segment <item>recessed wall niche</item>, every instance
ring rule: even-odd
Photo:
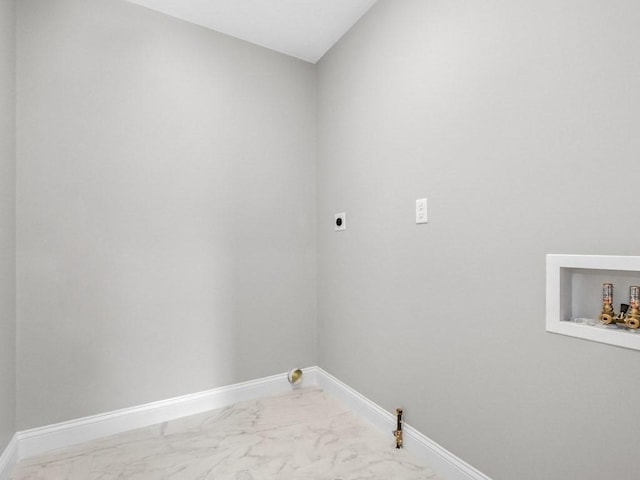
[[[546,331],[623,347],[640,351],[640,329],[634,330],[613,325],[604,325],[598,319],[602,309],[602,284],[611,282],[614,286],[613,306],[617,314],[620,309],[620,303],[629,304],[629,286],[640,285],[640,256],[632,256],[560,255],[548,254],[546,261]]]

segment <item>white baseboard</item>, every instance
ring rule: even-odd
[[[18,443],[17,434],[13,436],[13,437],[8,445],[4,451],[0,456],[0,480],[9,480],[10,475],[14,468],[18,460]]]
[[[421,461],[447,480],[491,480],[490,478],[468,464],[405,422],[403,426],[404,438],[403,446],[413,457]],[[396,415],[387,411],[358,392],[317,366],[312,368],[316,384],[358,414],[383,431],[388,432],[392,443],[393,439],[391,432],[396,429]]]
[[[281,374],[192,394],[102,414],[19,432],[16,434],[18,441],[18,458],[22,459],[32,457],[56,449],[120,433],[227,406],[238,402],[285,393],[292,389],[287,379],[287,373]]]
[[[8,480],[10,474],[18,460],[31,457],[56,449],[120,433],[227,406],[242,401],[281,394],[291,391],[292,387],[288,382],[286,372],[278,375],[143,405],[29,430],[18,432],[0,457],[0,480]],[[319,367],[304,368],[304,386],[318,386],[378,428],[389,433],[395,429],[396,417]],[[404,424],[404,447],[409,453],[448,480],[492,480],[407,424]]]

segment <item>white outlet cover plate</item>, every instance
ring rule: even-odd
[[[346,216],[345,212],[340,212],[342,213],[336,213],[335,216],[334,221],[335,231],[342,231],[346,230]]]
[[[428,223],[427,210],[427,198],[421,199],[416,199],[416,224],[423,224]]]

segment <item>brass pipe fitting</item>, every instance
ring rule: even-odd
[[[625,322],[628,328],[632,329],[636,329],[640,328],[640,310],[636,307],[632,307],[627,315]]]
[[[397,429],[392,432],[394,435],[396,442],[396,449],[403,448],[403,442],[402,419],[403,411],[400,407],[396,409],[397,425]]]
[[[600,316],[599,315],[599,319],[603,324],[608,325],[613,323],[615,318],[615,314],[613,310],[610,305],[606,305],[610,310],[603,310]]]
[[[630,301],[629,299],[630,308],[625,322],[628,328],[632,329],[636,329],[640,328],[640,286],[631,286],[630,289]]]
[[[287,376],[289,383],[295,387],[300,385],[302,381],[303,377],[303,372],[301,369],[297,368],[290,371],[289,371]]]
[[[616,316],[612,305],[613,303],[613,284],[609,283],[605,283],[603,286],[603,302],[602,311],[599,317],[599,319],[603,324],[608,325],[614,323]]]

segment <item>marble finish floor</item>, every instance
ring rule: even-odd
[[[20,461],[11,479],[16,480],[113,480],[117,479],[144,480],[166,479],[181,480],[443,480],[427,467],[422,465],[403,450],[396,450],[391,432],[387,434],[370,425],[320,389],[308,388],[293,391],[285,395],[244,402],[225,408],[160,424],[89,442]]]

